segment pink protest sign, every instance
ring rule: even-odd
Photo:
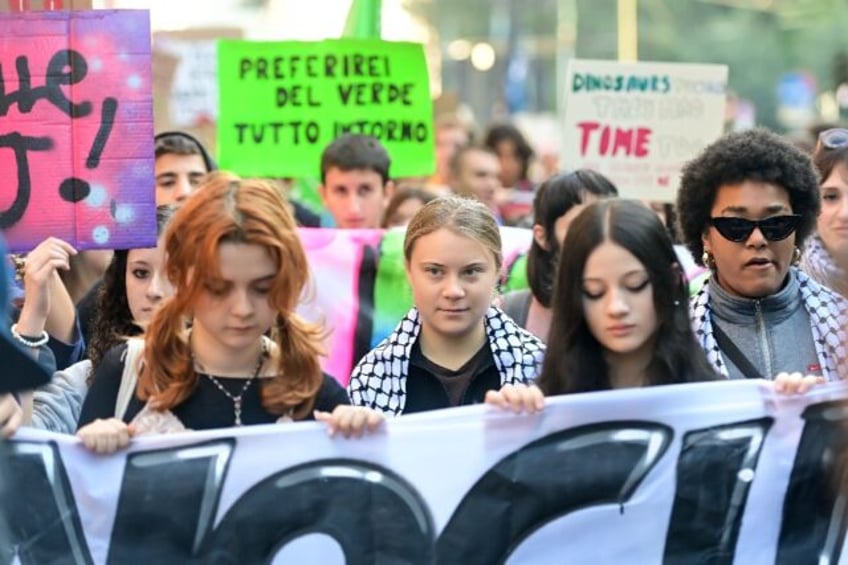
[[[153,159],[153,127],[149,14],[146,10],[100,11],[31,12],[0,15],[0,170],[5,171],[0,182],[0,226],[12,251],[26,251],[50,235],[64,239],[81,249],[149,247],[155,244],[155,215]]]

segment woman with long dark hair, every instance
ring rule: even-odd
[[[573,223],[565,242],[554,289],[553,308],[555,313],[548,342],[556,345],[550,348],[537,383],[546,395],[708,380],[717,378],[692,333],[688,317],[687,284],[667,231],[658,216],[641,202],[627,199],[609,199],[590,204]]]

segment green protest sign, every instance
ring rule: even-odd
[[[218,129],[218,153],[221,167],[244,175],[267,176],[313,176],[319,173],[321,152],[326,145],[343,133],[363,133],[380,139],[392,157],[392,177],[427,175],[434,171],[434,150],[431,102],[423,46],[419,44],[368,40],[345,39],[316,42],[259,42],[223,40],[218,43],[219,112]]]

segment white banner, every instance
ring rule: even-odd
[[[622,63],[611,61],[571,59],[566,78],[564,129],[561,167],[566,170],[588,167],[608,176],[624,196],[649,200],[670,202],[674,200],[682,164],[694,157],[707,145],[722,134],[725,114],[728,67],[724,65],[657,63]]]
[[[482,405],[403,417],[390,422],[376,435],[360,440],[330,439],[322,425],[311,423],[242,428],[134,439],[129,451],[106,457],[87,453],[75,439],[29,430],[2,445],[2,514],[8,526],[0,544],[4,562],[39,563],[510,563],[833,563],[839,560],[845,528],[845,504],[835,501],[827,476],[845,451],[844,430],[846,386],[830,384],[802,397],[775,397],[769,385],[749,380],[574,395],[551,399],[541,415],[512,415]]]

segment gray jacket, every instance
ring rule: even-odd
[[[33,411],[31,427],[62,433],[71,434],[75,433],[82,405],[88,389],[87,381],[91,368],[91,361],[86,359],[55,373],[50,383],[34,391],[33,398]]]
[[[793,371],[824,376],[829,381],[844,379],[848,370],[845,327],[848,320],[848,302],[836,293],[819,285],[802,272],[792,267],[785,287],[773,295],[757,300],[732,297],[711,280],[690,301],[690,317],[697,338],[714,368],[726,377],[744,377],[725,351],[720,350],[713,334],[713,324],[717,322],[719,326],[765,378],[773,378],[778,372]]]

